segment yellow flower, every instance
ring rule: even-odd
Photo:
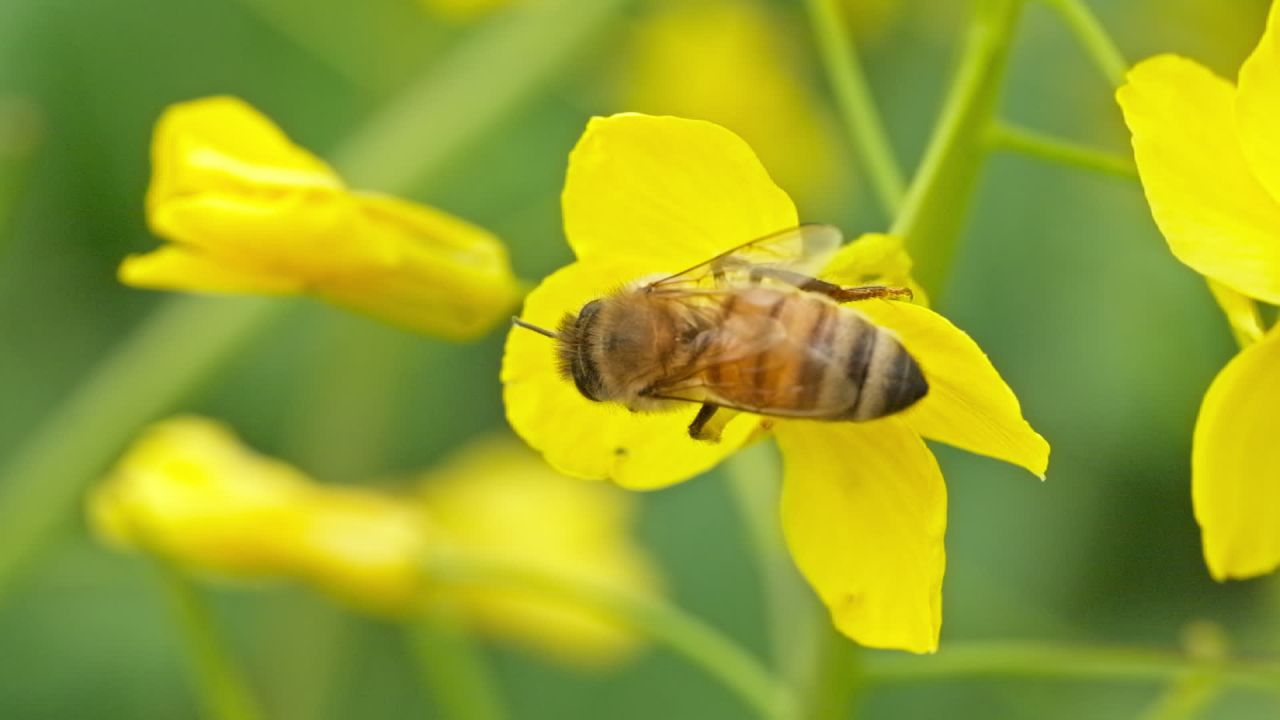
[[[800,197],[803,204],[826,208],[833,203],[841,174],[839,145],[835,123],[815,96],[798,55],[784,42],[779,30],[788,20],[759,2],[739,0],[680,0],[658,3],[652,12],[635,26],[621,70],[623,107],[651,114],[667,114],[711,121],[735,131],[750,143],[783,184]]]
[[[392,613],[408,611],[421,597],[423,584],[418,566],[432,536],[425,517],[414,504],[362,489],[319,486],[295,468],[245,448],[228,428],[204,418],[179,417],[156,424],[134,444],[89,498],[90,521],[99,535],[114,545],[144,549],[193,569],[233,577],[286,577],[306,580],[363,609]]]
[[[145,203],[151,230],[172,242],[154,251],[126,258],[118,270],[121,282],[139,287],[207,292],[275,294],[309,293],[333,303],[413,330],[455,338],[468,338],[482,333],[507,313],[519,294],[502,244],[491,233],[440,211],[387,196],[348,189],[330,166],[290,141],[279,128],[243,101],[228,97],[213,97],[170,106],[157,123],[152,146],[153,175]]]
[[[922,436],[1024,466],[1039,476],[1046,470],[1048,446],[1022,418],[1018,402],[977,345],[942,317],[919,305],[868,300],[856,308],[895,333],[920,364],[931,388],[926,398],[902,414],[863,424],[772,420],[785,463],[782,509],[784,531],[798,566],[830,610],[836,627],[862,644],[924,652],[937,648],[944,560],[945,488],[938,467]],[[563,204],[566,235],[579,260],[546,278],[525,300],[524,320],[553,327],[564,314],[637,278],[683,269],[751,239],[798,224],[792,200],[773,183],[749,147],[734,134],[712,123],[668,117],[622,115],[593,119],[570,157]],[[719,444],[692,441],[685,431],[697,408],[670,414],[634,414],[619,406],[591,402],[558,376],[549,340],[517,328],[508,335],[502,372],[508,419],[519,434],[561,472],[585,478],[607,478],[632,489],[657,488],[687,479],[709,468],[759,434],[763,418],[746,414],[729,423]],[[909,263],[892,237],[870,236],[844,247],[823,277],[848,284],[903,281]]]
[[[655,595],[659,586],[650,557],[631,539],[631,498],[611,488],[586,485],[557,475],[533,454],[509,440],[479,443],[425,477],[419,496],[401,497],[368,489],[316,484],[292,467],[245,449],[228,429],[210,420],[185,416],[157,424],[134,444],[89,499],[89,519],[100,537],[116,546],[141,548],[192,569],[228,577],[293,579],[303,581],[360,610],[390,617],[405,617],[431,602],[447,602],[478,629],[564,659],[594,664],[620,659],[638,646],[638,637],[598,611],[529,590],[506,586],[452,586],[429,577],[422,567],[431,553],[462,561],[497,562],[632,595]]]
[[[296,523],[297,509],[309,493],[309,480],[296,469],[243,449],[227,429],[204,419],[181,416],[156,425],[138,439],[89,498],[89,517],[99,536],[117,546],[138,547],[200,569],[230,576],[268,576],[276,574],[292,552],[289,547]]]
[[[634,499],[615,488],[583,483],[556,473],[545,462],[512,439],[480,441],[463,450],[441,468],[425,475],[422,495],[428,515],[459,554],[527,568],[631,595],[656,596],[660,586],[652,561],[628,534],[634,518]],[[617,659],[637,647],[638,637],[609,619],[569,602],[517,588],[480,587],[458,593],[458,601],[473,621],[492,634],[516,640],[535,649],[570,660],[593,663]]]
[[[1280,407],[1280,328],[1263,331],[1254,300],[1280,305],[1280,131],[1274,123],[1280,109],[1280,7],[1273,4],[1264,36],[1240,69],[1238,87],[1188,59],[1170,55],[1155,56],[1134,67],[1117,96],[1132,134],[1136,160],[1153,216],[1175,257],[1208,279],[1238,336],[1248,346],[1231,360],[1212,383],[1202,403],[1193,436],[1192,463],[1193,500],[1207,566],[1215,579],[1244,578],[1266,573],[1280,565],[1280,449],[1271,433]]]

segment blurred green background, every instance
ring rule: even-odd
[[[1235,347],[1201,280],[1173,260],[1152,224],[1137,183],[1001,154],[987,165],[941,309],[980,343],[1019,395],[1027,417],[1054,446],[1047,483],[1014,468],[943,448],[939,453],[951,494],[943,644],[1008,639],[1176,648],[1186,624],[1203,619],[1222,625],[1240,655],[1264,655],[1280,648],[1280,594],[1271,580],[1216,585],[1203,567],[1189,496],[1189,442],[1200,396]],[[370,116],[499,16],[464,21],[442,18],[414,0],[303,3],[298,0],[0,0],[0,460],[6,459],[165,295],[121,287],[113,273],[123,255],[152,248],[142,209],[152,122],[169,102],[220,93],[238,94],[268,114],[299,143],[322,153],[337,147]],[[252,445],[330,481],[377,482],[426,468],[469,439],[506,430],[497,378],[504,328],[469,346],[416,337],[307,301],[252,341],[179,407],[230,421]],[[76,514],[0,605],[0,718],[179,718],[199,715],[175,627],[147,563],[96,546]],[[588,42],[572,63],[405,194],[486,225],[508,242],[518,274],[534,281],[567,261],[557,205],[568,151],[590,115],[626,110],[628,35],[655,9],[636,1]],[[435,717],[396,628],[345,612],[300,588],[213,589],[219,619],[273,718]],[[642,538],[660,559],[676,602],[763,655],[767,642],[757,573],[723,476],[713,474],[642,498]],[[601,672],[575,670],[497,644],[487,645],[515,718],[739,718],[747,711],[715,684],[663,651],[651,651],[629,665]],[[925,144],[960,42],[968,2],[903,0],[895,13],[859,35],[865,63],[900,158],[911,168]],[[1031,2],[1019,29],[1002,114],[1021,123],[1123,153],[1128,141],[1110,90],[1051,11]],[[1137,716],[1163,689],[1159,684],[972,679],[910,683],[874,690],[863,702],[864,717],[1124,718]],[[1229,78],[1257,40],[1267,8],[1264,0],[1096,0],[1091,3],[1131,60],[1168,50],[1191,55]],[[842,144],[831,198],[800,205],[804,220],[840,223],[850,234],[884,227],[849,150]],[[822,118],[834,113],[800,3],[776,2],[777,30]],[[1275,699],[1234,690],[1211,704],[1207,718],[1275,718]]]

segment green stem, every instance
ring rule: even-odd
[[[1088,6],[1083,0],[1043,0],[1052,8],[1057,11],[1077,38],[1098,69],[1112,86],[1118,87],[1123,84],[1129,65],[1117,46]]]
[[[424,685],[442,710],[445,717],[455,720],[502,720],[506,715],[500,704],[497,686],[481,653],[453,608],[438,604],[428,608],[406,628],[411,646],[417,658]]]
[[[74,510],[82,488],[115,457],[140,426],[174,407],[228,358],[237,347],[280,315],[285,304],[269,300],[184,298],[171,299],[93,370],[86,381],[43,422],[0,472],[0,599],[11,587],[15,572]],[[573,58],[570,50],[620,12],[625,0],[580,3],[574,0],[524,4],[524,9],[507,13],[435,67],[426,80],[411,87],[334,154],[335,162],[353,183],[389,192],[402,191],[415,179],[439,170],[453,153],[495,125]]]
[[[872,96],[852,38],[842,17],[836,0],[807,0],[808,11],[821,56],[832,85],[842,118],[856,151],[863,163],[878,201],[886,216],[893,217],[903,200],[905,189],[902,173],[895,159],[882,121]]]
[[[42,142],[43,128],[43,118],[35,105],[24,98],[9,96],[0,96],[0,259],[8,248],[13,227],[12,219],[28,180],[32,162]]]
[[[192,671],[198,686],[207,717],[216,720],[257,720],[262,714],[253,697],[244,678],[221,641],[210,610],[197,589],[180,569],[160,559],[157,563],[160,569],[171,605],[185,638]]]
[[[801,582],[783,542],[778,516],[781,469],[773,443],[760,442],[736,452],[725,464],[729,490],[738,508],[759,571],[773,664],[789,682],[798,683],[805,670],[803,666],[813,654],[816,626],[816,608],[810,592]]]
[[[803,715],[806,720],[845,720],[851,713],[867,684],[861,649],[852,641],[838,632],[829,622],[824,622],[820,634],[818,660],[806,696],[808,705]]]
[[[1023,0],[975,0],[974,14],[960,63],[940,117],[922,161],[891,232],[903,238],[913,258],[916,277],[931,295],[938,297],[955,252],[956,240],[964,219],[964,214],[987,150],[987,131],[997,107],[1000,87],[1012,39],[1012,31],[1023,5]]]
[[[937,679],[955,680],[968,677],[998,678],[1002,677],[1051,678],[1124,682],[1140,681],[1163,682],[1181,678],[1203,669],[1204,661],[1179,654],[1142,649],[1074,647],[1011,642],[971,643],[954,643],[945,644],[935,656],[921,657],[898,654],[878,654],[867,659],[866,676],[869,682],[880,684],[927,681]],[[1227,685],[1280,693],[1280,661],[1226,661],[1217,664],[1222,682]]]
[[[1007,123],[996,123],[989,130],[988,141],[992,149],[1015,152],[1053,162],[1128,179],[1137,179],[1137,170],[1132,158],[1099,150],[1080,144]]]
[[[257,299],[213,299],[201,297],[182,297],[170,300],[127,337],[93,372],[87,381],[47,419],[0,471],[0,597],[7,591],[20,567],[71,514],[85,482],[99,474],[139,428],[186,397],[251,337],[288,307],[287,303]]]
[[[761,717],[772,720],[783,720],[793,717],[795,703],[787,688],[772,677],[757,659],[707,625],[671,605],[655,600],[627,595],[611,588],[579,579],[522,565],[484,559],[438,556],[427,559],[423,569],[433,582],[462,586],[517,587],[564,599],[600,610],[687,659],[718,680]]]

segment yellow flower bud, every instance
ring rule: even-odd
[[[503,246],[492,233],[435,209],[378,194],[348,190],[330,166],[290,141],[279,128],[243,101],[229,97],[213,97],[170,106],[157,123],[152,146],[153,175],[146,202],[148,222],[154,232],[172,243],[150,253],[127,257],[118,269],[121,282],[138,287],[209,292],[276,294],[305,293],[410,329],[451,338],[478,336],[507,314],[519,292]]]

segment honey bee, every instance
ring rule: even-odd
[[[776,417],[837,421],[865,421],[896,413],[918,402],[929,390],[918,363],[893,335],[843,303],[872,298],[911,298],[910,289],[881,286],[843,287],[812,277],[841,246],[841,231],[829,225],[803,225],[754,240],[683,271],[648,282],[639,281],[564,316],[556,333],[513,317],[514,324],[555,339],[561,374],[591,401],[619,403],[634,411],[662,411],[688,403],[702,404],[688,431],[694,439],[716,441],[726,421],[738,411]]]

